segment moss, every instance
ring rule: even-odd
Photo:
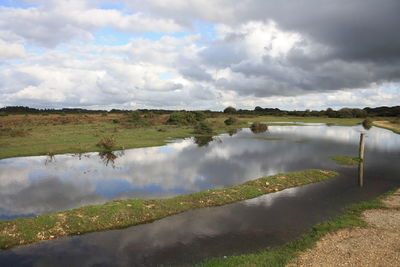
[[[123,228],[134,225],[150,222],[174,214],[197,208],[219,206],[259,196],[265,194],[282,190],[288,188],[321,181],[329,179],[337,175],[337,172],[322,170],[308,170],[265,177],[250,181],[243,184],[228,188],[209,190],[187,195],[183,195],[168,199],[153,199],[147,200],[139,199],[117,200],[100,205],[93,205],[55,213],[46,214],[31,218],[23,218],[0,222],[0,248],[7,248],[21,244],[26,244],[48,239],[71,235],[76,235],[89,232],[112,229]]]

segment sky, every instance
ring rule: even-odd
[[[228,106],[251,110],[256,106],[294,110],[320,110],[328,108],[392,106],[400,104],[400,1],[396,0],[284,0],[145,0],[116,1],[98,0],[0,0],[0,106],[20,105],[41,108],[77,107],[91,109],[154,109],[221,110]]]

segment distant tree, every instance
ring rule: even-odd
[[[336,117],[336,111],[335,111],[331,108],[327,108],[326,113],[327,116],[333,118],[331,117]]]
[[[256,112],[262,112],[263,110],[263,108],[259,106],[256,106],[254,110]]]
[[[337,117],[340,118],[352,118],[353,116],[351,109],[347,108],[343,108],[338,111],[337,112]]]
[[[359,118],[366,118],[368,114],[367,111],[366,111],[362,109],[360,109],[356,108],[352,110],[352,113],[354,117]]]
[[[226,107],[228,108],[225,108],[223,112],[226,113],[230,114],[235,113],[236,113],[236,109],[234,107],[230,106]]]

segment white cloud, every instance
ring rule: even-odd
[[[14,43],[8,43],[0,39],[0,59],[8,59],[24,57],[26,55],[24,47],[22,45]]]
[[[57,4],[53,2],[45,3],[43,5],[26,9],[16,8],[0,7],[0,31],[6,32],[3,35],[7,34],[10,39],[19,40],[22,42],[31,43],[50,48],[55,47],[60,44],[68,42],[72,40],[89,41],[93,39],[92,31],[105,27],[113,27],[119,30],[134,33],[153,32],[172,33],[184,29],[171,19],[155,18],[139,12],[131,14],[125,14],[118,10],[101,9],[89,7],[82,1],[57,1]]]

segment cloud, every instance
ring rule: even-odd
[[[24,57],[26,55],[24,47],[22,45],[13,43],[8,43],[0,39],[0,59],[8,59]]]
[[[89,41],[94,38],[92,33],[97,29],[109,26],[121,31],[132,33],[154,32],[171,33],[184,29],[170,19],[155,18],[139,12],[131,14],[124,14],[121,10],[101,9],[90,6],[84,1],[49,1],[35,7],[25,9],[5,7],[0,7],[0,31],[6,32],[12,39],[34,44],[49,48],[53,48],[60,44],[74,40],[85,41]]]
[[[400,10],[400,3],[395,0],[356,0],[349,3],[343,0],[338,2],[309,0],[283,2],[276,0],[250,0],[233,3],[227,0],[117,1],[110,7],[110,1],[101,0],[91,1],[58,1],[31,0],[23,2],[29,6],[0,6],[0,105],[24,105],[62,107],[73,106],[116,108],[134,108],[221,109],[228,104],[248,109],[266,103],[292,109],[291,105],[304,106],[298,101],[310,93],[316,108],[324,107],[331,103],[325,95],[341,92],[357,95],[384,89],[389,85],[398,88],[400,73],[400,37],[397,33],[400,18],[395,11]],[[370,106],[387,105],[400,98],[391,90],[389,98],[382,98],[383,103],[368,97]],[[337,98],[334,106],[347,105],[354,106],[365,102],[362,97],[356,97],[350,102],[343,98]],[[100,38],[111,37],[118,39],[118,45],[105,45]],[[285,104],[270,102],[279,97]],[[101,36],[106,28],[108,36]],[[198,25],[208,25],[206,30]],[[122,31],[125,38],[119,37]]]

